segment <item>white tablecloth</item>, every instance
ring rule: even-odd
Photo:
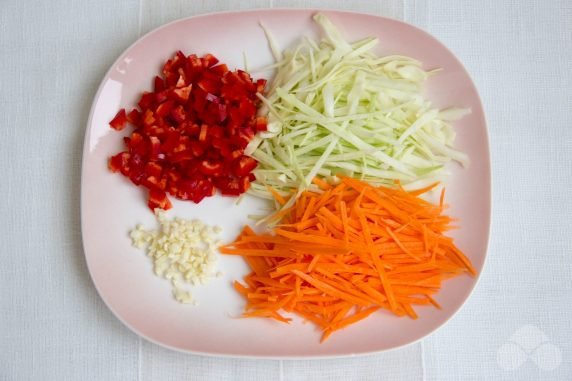
[[[3,0],[0,4],[0,235],[0,380],[474,380],[572,380],[572,191],[572,1],[462,1],[384,0],[368,1],[284,0],[202,1],[106,0],[25,2],[17,0]],[[139,338],[122,325],[103,304],[89,278],[81,244],[79,200],[81,155],[85,124],[96,89],[108,67],[122,51],[142,34],[173,19],[207,12],[257,7],[325,7],[361,11],[401,19],[426,29],[447,45],[465,64],[480,91],[488,117],[494,177],[493,223],[488,262],[481,281],[470,300],[451,322],[424,341],[396,351],[358,358],[316,361],[247,360],[203,357],[171,352]]]

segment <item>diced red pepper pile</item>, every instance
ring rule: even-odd
[[[217,188],[225,195],[238,195],[246,191],[255,178],[252,171],[257,165],[256,160],[244,155],[244,149],[257,132],[266,130],[267,118],[255,116],[259,102],[256,93],[264,91],[266,80],[260,79],[254,82],[248,73],[241,70],[231,71],[210,53],[200,58],[193,54],[188,56],[179,51],[163,65],[162,76],[154,78],[154,92],[144,92],[138,103],[139,108],[128,113],[122,108],[110,123],[111,128],[122,130],[128,122],[136,128],[129,137],[124,138],[126,150],[110,158],[109,167],[111,171],[121,173],[137,185],[141,185],[149,189],[148,207],[152,208],[171,209],[171,204],[166,193],[182,200],[191,200],[198,203],[206,197],[214,195]]]

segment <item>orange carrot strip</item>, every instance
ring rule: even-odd
[[[301,278],[308,283],[325,293],[329,295],[335,296],[348,302],[353,304],[366,306],[370,304],[370,302],[366,300],[361,299],[343,291],[341,291],[333,287],[328,284],[314,278],[297,270],[291,271],[296,275]]]
[[[404,309],[408,316],[412,318],[413,319],[417,319],[418,317],[418,316],[409,303],[402,303],[401,305]]]
[[[242,295],[246,297],[249,291],[250,290],[239,282],[238,281],[234,281],[233,284],[233,286],[235,289],[237,291]]]
[[[359,219],[363,229],[364,235],[366,242],[370,248],[370,254],[373,261],[377,270],[386,295],[392,310],[395,310],[397,305],[393,291],[388,278],[383,267],[379,261],[379,257],[374,251],[370,231],[364,216],[359,209],[357,211]]]
[[[370,307],[364,310],[354,314],[351,316],[333,324],[328,328],[334,331],[345,327],[367,317],[378,310],[379,310],[379,307],[375,306],[374,307]]]
[[[438,183],[440,182],[436,182],[424,188],[413,191],[407,192],[411,195],[417,196],[425,193],[433,189],[440,184]]]
[[[280,194],[280,193],[270,186],[267,185],[266,187],[267,189],[272,195],[278,203],[282,206],[286,204],[286,200]]]
[[[220,248],[219,251],[223,254],[231,255],[254,256],[280,257],[292,257],[294,258],[298,256],[298,254],[288,251],[284,250],[280,250],[272,249],[274,250],[262,249],[240,249]]]
[[[316,177],[313,178],[312,183],[313,183],[323,190],[327,190],[331,189],[331,185],[325,181]]]
[[[315,206],[317,198],[311,198],[306,207],[306,209],[300,221],[301,222],[302,222],[306,221],[309,217],[311,215],[315,214],[314,206]]]
[[[315,255],[311,261],[308,265],[307,272],[312,272],[314,268],[320,259],[321,256],[319,255]]]

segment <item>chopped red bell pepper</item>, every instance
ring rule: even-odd
[[[192,84],[188,84],[190,85],[178,88],[177,88],[173,90],[173,95],[176,100],[183,104],[187,102],[191,93],[192,88]]]
[[[162,167],[158,164],[155,162],[148,162],[145,167],[145,173],[150,176],[157,177],[155,178],[160,178],[162,174]]]
[[[203,56],[201,60],[203,64],[203,67],[205,67],[209,68],[217,64],[219,61],[216,57],[211,54],[207,54]]]
[[[157,76],[155,76],[154,81],[154,92],[157,93],[158,93],[164,90],[166,86],[165,83],[165,82],[161,77]]]
[[[138,102],[138,107],[127,114],[124,109],[120,110],[110,123],[112,128],[122,130],[128,122],[136,128],[130,135],[124,138],[125,150],[111,157],[107,163],[111,172],[120,172],[134,183],[149,188],[148,205],[152,210],[156,208],[168,209],[172,206],[166,194],[198,203],[206,197],[210,197],[219,189],[222,194],[235,196],[247,191],[256,177],[252,172],[257,166],[256,160],[244,155],[244,149],[257,132],[267,130],[267,122],[265,117],[256,116],[256,110],[260,103],[256,93],[262,93],[266,85],[266,79],[253,80],[247,72],[241,70],[229,71],[228,67],[211,54],[200,57],[193,55],[185,56],[180,50],[162,66],[162,76],[156,76],[153,80],[153,92],[143,92]]]
[[[173,108],[174,106],[174,101],[166,101],[162,103],[156,108],[155,114],[159,117],[163,117],[169,114]]]
[[[178,124],[179,124],[186,120],[187,116],[185,111],[183,107],[180,105],[171,110],[170,115],[173,120]]]
[[[239,179],[239,189],[241,193],[243,193],[247,191],[250,187],[250,181],[249,176],[244,176]]]
[[[127,117],[126,112],[124,108],[122,108],[109,123],[112,128],[119,131],[124,129],[126,125],[127,121]]]
[[[240,177],[246,176],[255,169],[258,164],[256,160],[250,157],[246,156],[242,156],[239,158],[234,160],[233,165],[233,174]]]
[[[155,93],[155,104],[160,104],[164,102],[170,98],[171,96],[171,91],[167,89]]]
[[[166,210],[171,209],[172,205],[167,196],[165,192],[159,189],[150,189],[149,194],[148,205],[151,210],[158,208]]]
[[[127,117],[127,122],[135,126],[139,126],[141,122],[141,113],[136,109],[134,109],[128,113],[126,117]]]
[[[255,127],[256,131],[266,131],[267,129],[267,121],[266,117],[260,116],[258,118],[257,116],[255,123]]]
[[[129,164],[130,154],[127,152],[122,152],[115,155],[110,158],[108,164],[108,168],[113,172],[121,172],[125,174],[124,172],[129,172],[128,162]]]
[[[141,97],[138,103],[139,108],[143,111],[148,109],[154,105],[155,101],[155,93],[145,92],[144,92]]]
[[[219,176],[221,175],[224,168],[224,164],[221,162],[211,161],[207,160],[203,160],[200,165],[200,170],[204,175],[211,176]]]

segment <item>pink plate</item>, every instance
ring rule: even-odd
[[[163,62],[177,50],[190,54],[212,53],[232,68],[242,68],[245,53],[250,68],[259,67],[273,62],[264,34],[259,25],[260,20],[270,28],[280,47],[288,47],[303,35],[317,36],[318,30],[311,17],[316,10],[256,10],[205,15],[175,21],[145,35],[125,51],[112,66],[103,80],[94,101],[87,126],[83,158],[82,189],[82,228],[85,253],[91,276],[101,297],[118,318],[131,329],[148,340],[176,350],[212,355],[284,358],[328,357],[364,354],[396,348],[419,340],[443,325],[466,301],[478,279],[462,276],[447,282],[436,298],[444,309],[418,308],[419,319],[398,318],[382,312],[331,336],[324,344],[319,344],[320,333],[313,325],[297,320],[289,325],[262,319],[239,319],[243,301],[231,287],[231,282],[245,274],[248,269],[240,257],[221,256],[218,267],[225,275],[195,290],[200,306],[181,305],[171,297],[170,283],[153,275],[151,262],[142,251],[131,247],[128,231],[139,223],[147,227],[157,226],[154,217],[147,208],[144,191],[131,185],[124,177],[108,172],[107,161],[109,156],[121,150],[123,134],[110,129],[108,124],[120,107],[132,108],[142,91],[150,89],[153,77],[158,73]],[[473,113],[457,123],[457,147],[470,155],[472,163],[467,170],[451,164],[452,175],[447,186],[447,200],[451,207],[449,212],[460,219],[461,228],[452,233],[459,247],[465,252],[479,272],[483,269],[489,235],[491,200],[490,162],[485,118],[477,90],[462,65],[448,49],[430,35],[405,23],[377,16],[337,11],[324,11],[351,41],[372,35],[380,38],[378,53],[407,55],[422,61],[426,68],[443,68],[442,72],[428,80],[428,95],[437,107],[457,106],[471,108]],[[261,202],[247,197],[237,206],[234,199],[216,196],[197,205],[189,202],[173,201],[174,206],[168,215],[186,218],[198,218],[209,224],[223,226],[223,242],[233,240],[242,226],[249,222],[247,214],[260,214]]]

